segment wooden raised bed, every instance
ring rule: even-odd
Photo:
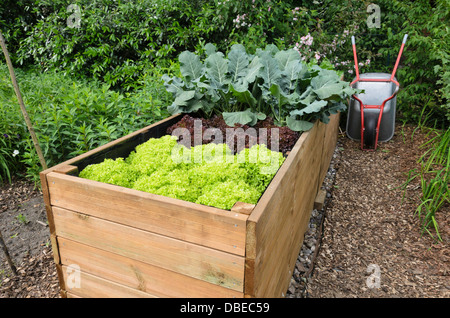
[[[139,144],[153,137],[161,137],[167,128],[181,118],[176,115],[46,170],[40,174],[50,231],[53,252],[63,297],[283,297],[286,293],[309,220],[316,196],[325,176],[336,144],[339,115],[333,115],[329,124],[317,122],[309,132],[303,133],[268,187],[256,205],[237,203],[231,211],[206,206],[80,178],[76,175],[87,165],[100,162],[107,158],[125,157]]]

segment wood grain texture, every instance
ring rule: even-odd
[[[220,298],[238,298],[243,297],[243,293],[201,280],[155,266],[116,254],[60,237],[58,240],[63,265],[69,266],[72,264],[77,264],[81,271],[125,286],[155,295],[158,297],[195,298],[207,298],[211,297]]]
[[[243,291],[244,267],[244,257],[205,247],[142,230],[57,207],[53,207],[53,211],[57,237],[66,238],[90,246],[117,254],[158,267],[177,272],[185,275],[239,291]]]
[[[80,298],[78,297],[87,298],[157,298],[154,295],[119,284],[113,282],[75,269],[74,267],[63,266],[64,279],[67,290],[68,298]]]
[[[164,128],[177,119],[176,115],[46,170],[40,174],[43,193],[52,240],[52,245],[63,297],[282,297],[287,289],[316,197],[331,160],[337,138],[339,115],[332,116],[329,125],[317,122],[311,130],[301,136],[256,206],[238,202],[231,211],[224,210],[80,178],[75,175],[85,165],[129,151],[133,145],[152,136],[159,137]],[[78,264],[81,269],[79,274],[87,289],[79,290],[68,288],[68,277],[66,271],[70,264]]]
[[[250,216],[247,222],[247,248],[245,272],[245,295],[252,297],[283,297],[287,289],[303,239],[318,190],[323,180],[321,173],[322,167],[329,165],[329,148],[325,151],[324,147],[335,147],[331,142],[324,146],[325,137],[328,129],[335,129],[335,125],[338,125],[338,117],[334,116],[329,124],[316,122],[313,129],[303,134],[272,181]]]
[[[243,256],[245,255],[245,226],[248,215],[237,213],[184,201],[143,192],[80,178],[52,172],[47,175],[49,191],[52,205],[126,225],[212,248]]]

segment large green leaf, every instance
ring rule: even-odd
[[[224,112],[222,113],[225,123],[229,126],[233,128],[235,124],[248,125],[252,126],[255,125],[258,120],[263,120],[266,118],[266,114],[252,112],[250,108],[249,108],[244,111],[234,112]]]
[[[275,97],[278,103],[278,107],[281,107],[288,104],[288,105],[297,104],[299,101],[300,96],[296,93],[295,92],[291,94],[285,94],[278,84],[272,84],[271,88],[270,86],[270,91],[271,95]]]
[[[193,53],[188,51],[184,51],[179,55],[180,69],[181,73],[187,82],[193,81],[199,78],[203,75],[204,71],[204,67],[200,60],[200,59],[197,55]]]
[[[297,87],[298,79],[301,79],[306,75],[307,71],[307,66],[300,61],[301,60],[295,60],[295,59],[288,62],[287,63],[284,68],[284,73],[286,77],[286,89],[290,92],[294,90]]]
[[[223,54],[219,52],[215,52],[208,56],[205,61],[206,67],[206,71],[211,81],[211,86],[215,88],[224,89],[226,85],[230,83],[230,80],[228,74],[228,60],[224,58]]]
[[[263,52],[260,57],[260,61],[261,65],[259,72],[259,76],[264,80],[264,85],[268,88],[270,88],[272,84],[277,83],[277,82],[281,77],[281,71],[278,63],[276,59],[272,57],[270,53],[266,52]]]
[[[297,120],[295,114],[294,116],[290,116],[286,118],[286,121],[287,125],[291,130],[296,131],[302,132],[310,130],[314,125],[313,123],[303,120]]]
[[[247,70],[244,79],[247,83],[253,83],[258,75],[262,66],[262,65],[258,56],[254,56],[247,68]]]
[[[196,92],[195,90],[192,90],[188,91],[184,91],[175,98],[174,103],[179,106],[186,106],[188,101],[194,98]]]
[[[310,84],[313,90],[317,95],[320,99],[332,99],[339,98],[345,88],[348,88],[348,83],[341,81],[340,80],[336,72],[329,70],[322,69],[318,72],[317,76],[313,77]]]
[[[235,89],[234,85],[230,85],[230,90],[237,100],[242,103],[253,108],[256,106],[257,102],[256,98],[255,98],[249,90],[245,89],[243,89],[244,87],[243,86],[239,86]]]
[[[207,56],[208,56],[216,52],[216,47],[215,45],[211,43],[207,43],[204,47],[205,52]]]
[[[233,46],[232,50],[228,53],[229,65],[229,69],[231,77],[231,82],[234,83],[238,82],[240,78],[245,77],[247,72],[247,67],[249,64],[249,58],[245,51],[239,46]]]
[[[173,103],[168,107],[168,111],[172,114],[183,113],[188,113],[195,112],[202,108],[206,104],[202,100],[204,95],[194,90],[184,91],[176,97]]]
[[[184,82],[180,78],[173,76],[175,77],[169,77],[169,76],[165,74],[161,77],[164,82],[164,86],[165,86],[167,91],[171,93],[176,97],[184,91]]]
[[[313,90],[311,86],[308,86],[306,90],[301,94],[298,101],[304,105],[308,105],[315,101],[317,99],[317,95],[313,92]]]
[[[275,58],[278,62],[281,70],[285,70],[285,69],[290,62],[295,61],[300,61],[300,56],[299,52],[293,49],[287,49],[289,50],[280,51],[275,54]]]
[[[290,115],[297,115],[301,116],[306,114],[317,113],[321,111],[328,103],[327,101],[321,100],[319,101],[315,101],[310,104],[307,106],[301,109],[297,109],[290,112]]]

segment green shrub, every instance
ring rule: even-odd
[[[171,96],[165,91],[159,74],[148,72],[141,80],[133,93],[121,93],[111,90],[109,85],[104,84],[94,81],[75,80],[56,71],[49,71],[45,73],[40,73],[33,71],[24,71],[17,69],[16,73],[26,108],[32,122],[48,166],[52,166],[70,158],[137,130],[168,116],[166,109],[167,101]],[[8,153],[12,154],[15,149],[19,151],[22,162],[26,166],[29,177],[36,178],[41,168],[11,84],[6,66],[0,64],[0,134],[8,135],[7,144]],[[7,163],[11,169],[16,164],[15,160]]]
[[[314,39],[312,50],[319,52],[330,60],[338,70],[343,70],[347,80],[354,79],[354,64],[350,36],[355,34],[360,73],[375,72],[392,72],[404,34],[409,35],[396,76],[401,85],[397,101],[400,120],[423,124],[422,115],[427,115],[428,124],[446,128],[450,121],[449,88],[450,84],[449,53],[450,41],[448,36],[449,0],[427,1],[418,1],[380,0],[376,1],[338,0],[324,0],[318,7],[314,6],[320,13],[320,24],[310,33]],[[376,3],[380,8],[381,18],[380,28],[368,28],[367,21],[369,14],[366,7],[371,3]]]
[[[155,67],[165,65],[175,53],[187,49],[192,50],[211,34],[212,39],[220,30],[214,22],[216,12],[211,1],[156,0],[121,1],[107,0],[92,1],[84,0],[76,1],[80,13],[68,10],[68,5],[74,1],[55,1],[50,4],[42,0],[37,2],[33,8],[35,14],[43,15],[30,29],[21,44],[18,54],[18,61],[25,64],[37,64],[44,70],[57,68],[71,74],[93,77],[115,87],[125,88],[136,80],[148,66]],[[80,16],[80,27],[72,27],[67,23],[76,16]]]
[[[217,2],[217,10],[218,22],[222,25],[223,31],[223,36],[220,42],[210,38],[210,41],[218,46],[218,49],[224,51],[234,43],[240,43],[244,45],[250,53],[254,53],[257,48],[263,47],[269,44],[275,44],[281,49],[285,49],[293,46],[301,36],[306,35],[310,29],[315,27],[316,21],[317,11],[313,9],[308,10],[298,4],[298,1],[282,1],[278,0],[270,1],[265,0],[237,1],[224,0]]]
[[[295,1],[240,1],[198,0],[194,1],[174,0],[149,0],[127,1],[102,0],[96,1],[80,0],[76,1],[62,0],[52,1],[38,0],[26,7],[26,2],[11,4],[15,11],[28,14],[27,22],[10,24],[4,26],[8,33],[17,33],[19,39],[7,38],[21,44],[13,58],[23,65],[38,65],[43,70],[57,68],[71,74],[93,77],[109,84],[116,88],[126,88],[136,80],[148,66],[166,65],[181,52],[185,50],[201,50],[202,45],[209,42],[214,43],[223,50],[235,42],[244,43],[250,50],[275,42],[281,49],[291,45],[314,26],[316,11],[296,7]],[[74,21],[74,17],[79,17],[79,28],[67,23]],[[79,12],[68,10],[69,5],[78,5]]]

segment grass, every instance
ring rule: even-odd
[[[422,192],[420,199],[420,203],[415,210],[415,214],[419,219],[421,223],[422,233],[427,233],[436,240],[442,241],[439,230],[439,225],[436,219],[436,213],[442,211],[444,207],[450,203],[450,191],[449,187],[450,179],[450,127],[443,131],[431,129],[437,135],[421,145],[421,148],[426,149],[418,161],[420,164],[420,170],[418,173],[416,169],[409,170],[406,182],[401,186],[406,190],[406,186],[414,179],[419,178]],[[434,228],[434,234],[431,232]]]

